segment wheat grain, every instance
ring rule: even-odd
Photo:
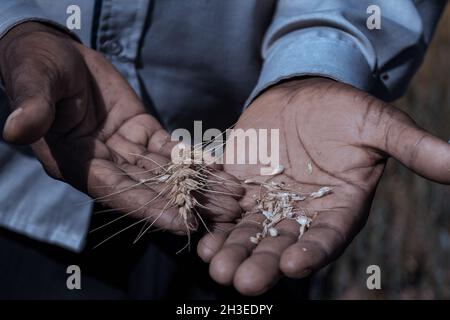
[[[288,219],[296,221],[299,225],[299,239],[303,235],[310,226],[317,213],[311,214],[307,209],[300,207],[298,210],[299,203],[309,199],[318,199],[332,193],[333,189],[325,186],[314,192],[308,194],[304,194],[289,189],[283,181],[277,182],[273,181],[269,182],[258,182],[253,179],[245,179],[244,184],[257,184],[266,190],[258,196],[254,195],[257,213],[262,214],[265,218],[262,223],[262,231],[249,238],[252,243],[257,244],[263,239],[268,236],[275,237],[279,235],[276,225],[283,220]],[[277,171],[276,174],[282,173]]]

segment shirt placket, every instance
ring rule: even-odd
[[[136,0],[132,1],[114,0],[103,0],[99,20],[97,35],[97,48],[118,70],[125,78],[138,95],[142,97],[136,66],[139,51],[139,47],[144,30],[145,25],[150,3],[151,0]]]

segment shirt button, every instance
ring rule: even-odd
[[[118,41],[114,40],[107,40],[102,44],[101,49],[106,53],[113,55],[118,55],[122,50],[123,49],[121,45]]]

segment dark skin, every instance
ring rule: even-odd
[[[127,82],[102,55],[82,45],[64,33],[43,24],[28,22],[12,28],[0,42],[0,72],[13,113],[8,118],[4,128],[3,136],[6,141],[16,144],[29,144],[49,175],[66,182],[95,198],[100,198],[105,205],[151,223],[159,216],[153,227],[163,228],[177,234],[186,233],[186,227],[176,208],[167,208],[161,216],[161,212],[168,200],[157,196],[163,186],[137,185],[138,179],[151,177],[152,173],[138,174],[146,170],[151,170],[168,163],[174,143],[170,141],[170,137],[155,118],[146,113],[142,104]],[[235,197],[217,193],[203,199],[205,216],[212,221],[231,221],[242,212]],[[244,192],[241,187],[229,186],[226,191],[235,194]],[[235,179],[224,172],[217,172],[222,178]],[[219,191],[225,191],[218,184],[214,184]],[[220,202],[223,206],[212,205]]]
[[[248,239],[262,229],[248,220],[261,221],[262,215],[251,215],[236,224],[221,224],[214,234],[204,236],[198,246],[198,253],[203,260],[210,263],[210,276],[222,285],[234,285],[239,292],[246,295],[260,295],[275,284],[281,276],[302,278],[328,264],[339,256],[366,223],[375,191],[389,157],[395,158],[414,172],[428,179],[445,184],[450,184],[450,145],[418,127],[408,115],[366,93],[344,84],[323,77],[289,81],[271,88],[254,101],[237,122],[236,128],[274,128],[280,130],[280,162],[286,170],[274,180],[302,186],[304,192],[316,191],[322,186],[333,186],[333,193],[322,198],[301,203],[310,211],[318,213],[309,230],[298,240],[299,226],[295,221],[283,221],[277,227],[281,235],[263,239],[257,246]],[[259,176],[260,165],[225,165],[225,171],[243,180],[250,178],[262,180],[268,178]],[[258,194],[259,188],[252,185],[246,185],[246,193],[240,203],[244,210],[252,211],[256,209],[253,195]],[[312,174],[308,169],[308,162],[312,164]]]

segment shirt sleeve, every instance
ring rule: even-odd
[[[0,3],[0,37],[7,33],[10,29],[19,24],[25,22],[30,21],[34,21],[43,22],[51,25],[59,29],[68,31],[65,26],[57,22],[49,17],[43,9],[36,1],[30,0],[2,0]]]
[[[86,195],[76,190],[67,184],[53,179],[46,174],[41,165],[37,160],[18,151],[0,140],[0,226],[37,240],[53,244],[78,253],[83,249],[90,221],[92,208],[92,200]]]
[[[247,105],[264,90],[282,80],[300,76],[322,76],[349,84],[387,101],[397,98],[403,94],[408,84],[421,62],[446,1],[438,0],[417,1],[409,0],[372,0],[368,1],[358,0],[348,0],[344,1],[334,0],[313,1],[305,0],[279,0],[271,25],[270,25],[264,37],[262,52],[264,62],[257,85],[247,101]],[[367,8],[372,5],[379,7],[380,29],[370,29],[367,24],[367,20],[373,13]]]

